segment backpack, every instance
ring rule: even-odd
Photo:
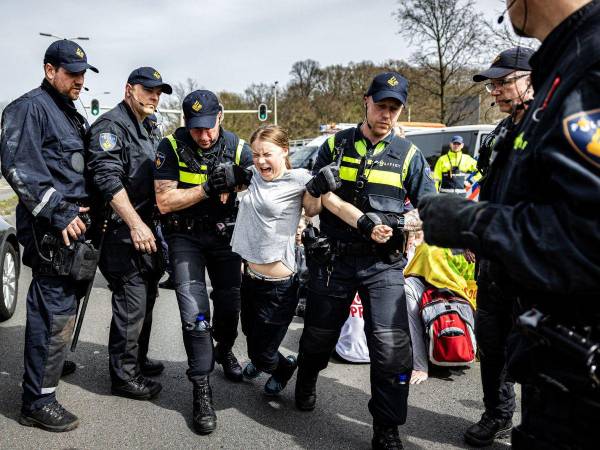
[[[429,358],[432,364],[443,366],[452,366],[469,364],[475,360],[476,350],[476,342],[474,332],[474,317],[472,305],[466,300],[447,289],[441,289],[429,287],[424,292],[421,298],[420,312],[424,325]]]

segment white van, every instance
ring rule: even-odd
[[[464,147],[463,151],[476,158],[478,157],[480,147],[485,138],[495,129],[495,125],[477,124],[479,125],[471,125],[436,128],[427,130],[411,131],[406,131],[406,138],[415,144],[421,151],[433,169],[437,160],[440,156],[448,152],[451,138],[456,135],[462,136],[464,143]]]

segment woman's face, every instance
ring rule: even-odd
[[[282,175],[286,170],[285,160],[288,154],[288,150],[270,142],[264,141],[257,139],[252,145],[253,161],[262,178],[266,181],[271,181]]]

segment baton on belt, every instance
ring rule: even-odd
[[[70,349],[71,352],[75,352],[81,330],[82,325],[90,295],[92,290],[95,278],[95,270],[94,274],[89,282],[87,287],[85,296],[81,304],[81,307],[78,314],[76,326],[73,337]],[[103,223],[102,227],[100,240],[98,248],[98,256],[100,256],[105,236],[108,223],[112,210],[109,208],[106,216]]]

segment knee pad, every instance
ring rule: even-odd
[[[55,388],[58,384],[62,371],[67,346],[73,333],[76,317],[75,315],[53,315],[51,321],[50,336],[47,351],[47,358],[44,366],[42,389]]]
[[[412,349],[409,335],[406,331],[396,328],[375,329],[371,334],[369,341],[369,349],[372,368],[374,374],[386,377],[406,373],[411,371],[413,366],[412,361]]]

